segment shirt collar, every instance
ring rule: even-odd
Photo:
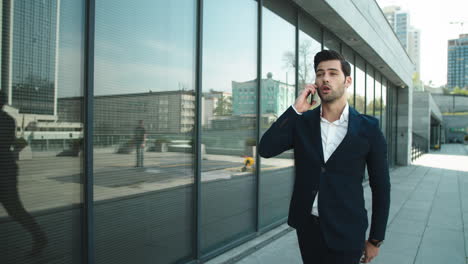
[[[339,120],[333,121],[335,122],[339,122],[337,123],[341,124],[348,121],[349,119],[349,105],[347,101],[345,108],[344,108]],[[324,118],[323,119],[322,112],[322,105],[320,105],[320,115],[321,119],[326,121],[329,122],[329,121]]]

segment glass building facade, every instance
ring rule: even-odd
[[[294,181],[294,154],[291,150],[271,159],[259,158],[256,148],[261,136],[294,101],[300,91],[315,82],[313,60],[315,53],[323,49],[333,49],[342,52],[351,65],[353,84],[348,89],[348,102],[360,112],[377,117],[388,142],[389,162],[395,164],[397,88],[369,61],[292,2],[276,0],[203,0],[146,1],[24,0],[3,0],[2,4],[1,35],[1,92],[7,96],[2,112],[1,128],[15,133],[16,140],[0,137],[1,204],[0,211],[0,263],[152,263],[194,263],[207,260],[251,239],[285,222]]]
[[[448,41],[448,60],[447,87],[451,89],[457,88],[468,88],[468,34],[461,34],[458,39],[453,39]]]

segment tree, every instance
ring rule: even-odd
[[[356,93],[355,100],[355,109],[362,114],[364,113],[365,99],[365,97],[360,95],[357,95]]]
[[[451,93],[451,94],[458,95],[463,95],[468,96],[468,90],[465,88],[461,88],[457,86],[456,86]]]
[[[222,95],[218,100],[215,108],[213,111],[215,116],[227,116],[232,115],[232,97],[230,96],[224,96]]]
[[[312,50],[312,41],[308,40],[302,40],[299,45],[299,62],[298,75],[300,88],[303,88],[304,85],[308,83],[312,83],[314,74],[313,65],[313,57],[316,51]],[[285,67],[291,69],[296,69],[296,62],[295,53],[290,51],[286,51],[283,56],[283,60],[285,63]]]

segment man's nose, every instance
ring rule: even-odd
[[[325,82],[328,83],[329,81],[329,75],[328,74],[324,74],[322,79],[324,83]]]

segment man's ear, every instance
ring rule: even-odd
[[[347,89],[350,85],[351,87],[352,82],[352,78],[351,76],[347,76],[345,79],[345,86]]]

